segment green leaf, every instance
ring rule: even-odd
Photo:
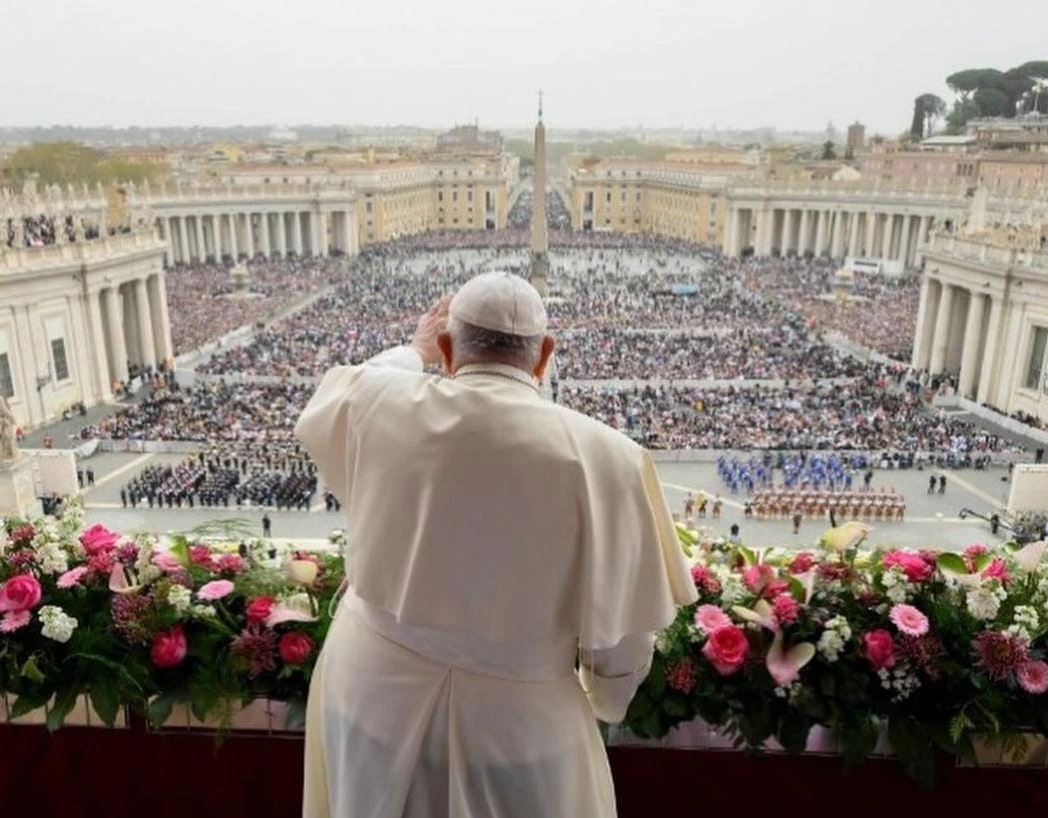
[[[969,573],[967,564],[962,556],[958,554],[950,552],[940,553],[937,559],[937,565],[939,569],[945,573],[960,574],[967,574]]]
[[[301,698],[294,698],[287,702],[286,722],[285,726],[289,729],[301,728],[305,726],[306,718],[306,700]]]
[[[39,684],[44,682],[45,677],[37,664],[35,654],[29,656],[22,666],[20,672],[22,677],[29,679],[33,683]]]
[[[99,716],[108,727],[114,725],[119,709],[119,697],[116,685],[108,682],[102,678],[97,678],[90,687],[90,697],[92,705]]]
[[[54,732],[62,726],[66,718],[75,706],[80,693],[76,688],[68,688],[58,692],[48,713],[46,723],[49,731]]]
[[[174,694],[165,693],[156,697],[149,702],[147,710],[149,722],[155,727],[162,727],[170,717],[173,707],[176,702]]]
[[[915,720],[903,717],[889,719],[888,729],[889,737],[893,751],[899,759],[906,773],[925,789],[930,791],[934,785],[934,750],[931,742]]]
[[[992,561],[993,557],[989,554],[981,554],[973,558],[973,564],[975,568],[975,573],[981,573],[986,568],[987,568]]]
[[[647,678],[649,693],[652,697],[662,697],[666,687],[664,670],[660,662],[653,662],[651,669]]]
[[[751,566],[757,564],[757,558],[755,552],[743,545],[738,545],[738,552],[743,558],[747,566]]]
[[[803,752],[807,744],[807,740],[813,724],[812,720],[797,710],[791,709],[786,714],[781,721],[776,736],[777,740],[786,751],[793,753]]]
[[[855,723],[848,723],[839,731],[843,761],[846,768],[853,767],[866,760],[876,747],[880,734],[878,725],[872,719],[866,719]]]
[[[687,703],[677,696],[671,695],[665,698],[663,702],[663,709],[666,714],[673,717],[684,719],[688,714],[688,708]]]
[[[18,697],[11,706],[9,714],[10,718],[14,719],[25,715],[33,711],[44,707],[49,701],[51,697],[51,691],[36,691],[31,693],[26,693]]]
[[[974,725],[970,718],[962,712],[957,715],[950,721],[949,728],[949,735],[950,739],[954,744],[958,743],[965,732],[972,729]]]

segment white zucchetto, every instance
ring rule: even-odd
[[[548,324],[548,317],[541,297],[534,287],[521,277],[505,271],[496,271],[477,275],[460,288],[451,301],[449,308],[450,317],[481,328],[516,336],[536,336],[545,332]]]

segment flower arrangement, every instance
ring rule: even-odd
[[[102,720],[112,725],[121,706],[129,706],[158,726],[164,723],[176,703],[187,703],[196,719],[227,725],[233,705],[263,696],[289,702],[289,720],[301,720],[313,664],[330,622],[330,606],[342,579],[341,563],[333,553],[296,553],[258,540],[217,546],[193,537],[177,536],[164,548],[151,535],[124,536],[97,524],[84,529],[80,509],[74,505],[60,519],[8,520],[0,527],[0,689],[16,697],[11,709],[14,718],[48,704],[48,726],[55,730],[85,693]]]
[[[838,737],[845,763],[854,764],[871,755],[884,728],[894,752],[912,777],[930,785],[936,750],[972,761],[974,742],[987,739],[1006,744],[1022,732],[1048,733],[1048,562],[1044,562],[1045,542],[991,549],[977,544],[962,553],[864,549],[869,527],[853,521],[826,533],[815,551],[758,551],[721,542],[700,543],[692,533],[679,528],[682,545],[690,556],[699,602],[681,609],[675,622],[658,637],[651,671],[628,709],[627,726],[640,737],[662,737],[677,724],[699,718],[731,735],[737,744],[757,751],[772,739],[789,751],[804,750],[812,726],[826,727]]]

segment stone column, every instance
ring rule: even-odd
[[[301,213],[296,210],[291,212],[292,242],[292,246],[297,256],[301,256],[303,252],[303,243],[302,234]]]
[[[179,233],[180,255],[182,262],[186,264],[190,263],[191,257],[189,250],[189,244],[185,216],[178,217]]]
[[[890,260],[890,256],[891,248],[894,219],[894,215],[890,213],[886,213],[884,219],[883,230],[881,240],[881,251],[880,255],[883,260]]]
[[[267,211],[261,214],[261,229],[262,253],[265,259],[270,258],[271,252],[271,240],[269,223],[270,215]]]
[[[153,326],[145,278],[137,278],[134,283],[134,298],[138,318],[140,359],[144,366],[154,365],[157,363],[155,346],[153,340]]]
[[[954,285],[942,282],[942,292],[939,302],[934,330],[929,370],[932,375],[943,373],[946,357],[950,331],[950,323]]]
[[[103,298],[105,314],[106,335],[107,335],[112,378],[122,383],[126,383],[128,379],[128,358],[125,340],[123,315],[119,300],[118,288],[114,285],[103,291]]]
[[[795,211],[791,208],[786,208],[783,212],[783,217],[782,238],[780,244],[780,251],[781,255],[786,256],[794,247],[793,237],[795,222]]]
[[[980,403],[986,403],[994,386],[993,381],[997,370],[995,363],[999,341],[1002,313],[1002,299],[990,295],[990,314],[979,374],[976,400]]]
[[[153,318],[152,331],[158,362],[164,362],[173,357],[173,347],[171,339],[170,323],[166,292],[166,278],[162,272],[149,277],[147,284],[151,314]]]
[[[88,320],[90,328],[92,349],[96,379],[96,390],[100,400],[106,400],[111,396],[112,378],[108,362],[106,335],[103,326],[103,319],[101,297],[101,291],[88,294]]]
[[[814,252],[815,257],[822,255],[825,244],[827,220],[827,211],[816,211],[816,234]]]
[[[282,259],[287,257],[287,249],[288,245],[287,241],[286,214],[282,212],[277,214],[276,223],[277,247]]]
[[[207,255],[202,222],[202,216],[198,213],[194,218],[198,261],[202,264],[206,262]]]
[[[876,213],[873,211],[868,211],[865,215],[864,233],[863,254],[866,258],[875,255],[873,250],[875,237],[876,219]]]
[[[911,361],[911,366],[919,370],[924,370],[929,367],[936,310],[941,289],[939,282],[925,275],[922,280]]]
[[[799,221],[800,219],[800,225],[798,233],[797,252],[798,256],[803,256],[808,249],[808,245],[810,229],[810,212],[806,207],[800,211]]]
[[[902,231],[900,243],[900,259],[903,265],[903,269],[907,269],[910,265],[909,259],[910,255],[912,231],[913,228],[911,216],[905,215],[903,219]]]
[[[859,240],[859,217],[860,215],[858,211],[851,211],[849,214],[849,234],[848,255],[854,258],[857,254],[857,247]]]
[[[315,257],[325,256],[327,253],[327,232],[325,228],[325,214],[318,209],[310,214],[312,225],[312,237],[313,253]]]
[[[348,209],[342,212],[341,217],[343,236],[343,250],[347,256],[354,254],[352,231],[351,213]]]
[[[172,224],[172,218],[159,217],[158,222],[161,227],[161,237],[166,241],[165,260],[165,264],[171,267],[174,263],[174,252]]]
[[[222,253],[222,246],[220,224],[220,217],[214,213],[209,216],[212,257],[217,264],[221,261]]]
[[[234,264],[237,263],[239,255],[239,247],[237,235],[237,227],[235,213],[229,213],[226,217],[229,230],[230,240],[230,253]]]
[[[977,369],[981,361],[981,353],[983,346],[981,337],[985,300],[984,296],[970,291],[970,297],[964,339],[958,387],[960,393],[963,397],[976,398],[975,391]]]
[[[252,214],[248,212],[242,213],[242,220],[244,232],[244,249],[248,259],[252,259],[255,254],[255,249],[252,225]]]

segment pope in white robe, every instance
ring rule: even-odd
[[[606,818],[615,815],[613,783],[596,721],[619,722],[650,665],[654,634],[673,620],[678,606],[694,601],[695,593],[650,454],[622,434],[543,398],[537,388],[553,349],[542,298],[526,281],[504,272],[479,275],[422,317],[412,345],[387,351],[364,364],[330,369],[298,421],[296,434],[311,454],[326,485],[345,506],[349,590],[337,611],[312,679],[307,713],[304,814],[308,818]],[[444,363],[444,376],[424,374],[425,363]]]

